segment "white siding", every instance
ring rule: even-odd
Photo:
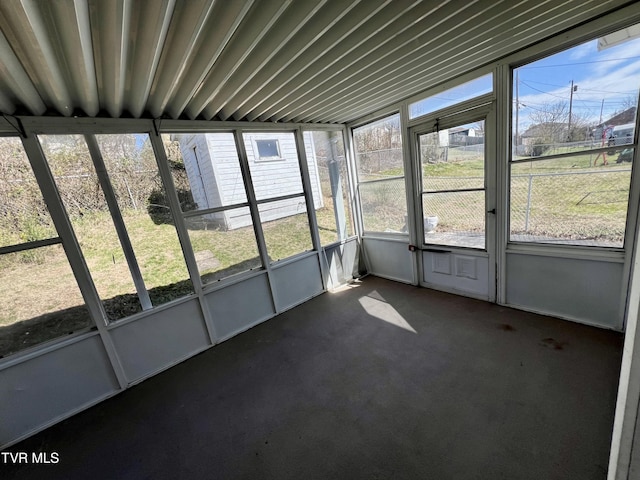
[[[210,157],[213,162],[213,167],[215,174],[214,182],[219,193],[219,203],[215,206],[227,206],[246,202],[246,195],[233,133],[210,133],[206,135],[206,143]]]
[[[237,152],[233,135],[229,133],[210,133],[194,135],[183,135],[180,140],[181,149],[194,200],[200,208],[212,208],[243,203],[247,201]],[[294,134],[286,132],[269,132],[267,133],[244,133],[244,141],[256,196],[260,200],[303,192]],[[300,197],[276,202],[261,207],[261,217],[263,221],[269,221],[305,212],[304,198]],[[315,207],[322,208],[323,204],[318,168],[310,132],[305,132],[308,145],[306,152]],[[224,221],[226,228],[233,229],[251,225],[251,219],[247,209],[224,212]],[[260,160],[255,140],[278,140],[281,159]],[[197,153],[197,160],[194,154],[194,146]]]
[[[294,134],[286,132],[271,132],[267,133],[249,133],[244,135],[244,140],[253,183],[257,199],[266,199],[298,193],[302,193],[302,185]],[[280,152],[280,159],[268,160],[259,159],[256,143],[257,140],[278,140]]]
[[[180,147],[193,197],[199,209],[213,208],[220,205],[218,186],[216,182],[214,171],[208,146],[204,135],[183,135],[180,139]]]

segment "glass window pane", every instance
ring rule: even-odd
[[[102,189],[100,185],[84,138],[79,135],[44,135],[39,137],[62,199],[98,293],[110,320],[117,320],[138,312],[142,310],[127,262],[110,214]]]
[[[362,183],[359,186],[359,190],[364,227],[366,231],[376,232],[399,233],[407,233],[407,215],[404,178],[397,179],[389,179],[381,181]]]
[[[303,192],[302,182],[294,134],[290,132],[271,132],[267,133],[244,133],[243,137],[255,193],[257,200],[264,200]],[[277,156],[262,157],[259,148],[259,143],[263,145],[268,144],[280,151]],[[263,153],[274,153],[272,150]]]
[[[511,164],[510,219],[510,240],[517,241],[615,247],[623,247],[631,173],[631,165],[624,161],[625,157],[633,158],[633,149],[619,149],[613,158],[621,159],[620,163],[610,162],[605,166],[592,167],[597,154],[587,153],[567,158]]]
[[[454,192],[428,193],[423,195],[423,204],[425,243],[432,244],[478,248],[485,248],[485,191],[473,191],[471,192]]]
[[[96,136],[118,204],[140,271],[153,306],[160,305],[193,292],[181,247],[168,205],[161,205],[166,202],[166,193],[158,171],[157,163],[147,134],[97,135]]]
[[[213,283],[235,274],[255,269],[262,268],[249,208],[244,207],[214,213],[185,218],[189,236],[203,284]]]
[[[197,210],[202,210],[245,203],[247,199],[233,133],[215,133],[183,134],[163,134],[162,138],[181,206],[183,212]]]
[[[485,145],[484,134],[484,120],[474,123],[421,135],[419,137],[423,179],[423,191],[432,191],[466,189],[473,188],[484,188],[485,184],[484,171],[485,167],[484,162]]]
[[[0,247],[57,237],[56,231],[29,163],[20,140],[16,138],[0,138]]]
[[[306,251],[311,251],[313,247],[304,196],[260,204],[259,211],[268,255],[271,262],[281,260]]]
[[[255,140],[259,158],[264,159],[272,159],[281,157],[280,152],[279,144],[278,140],[274,139],[268,140]]]
[[[0,358],[47,341],[68,335],[87,328],[93,325],[63,249],[61,245],[53,245],[4,255],[0,255],[0,305]]]
[[[631,30],[626,29],[582,44],[515,69],[513,75],[513,159],[519,159],[583,151],[597,148],[634,143],[634,130],[640,82],[637,72],[637,53],[640,49],[640,37],[625,34]],[[638,25],[629,28],[637,30]]]
[[[304,135],[305,146],[320,237],[323,246],[333,242],[344,239],[353,234],[352,218],[348,193],[348,177],[342,132],[316,131],[306,131]]]
[[[353,134],[359,182],[374,180],[387,177],[396,177],[404,175],[404,170],[402,150],[402,142],[400,126],[400,116],[398,114],[373,122],[353,130]]]
[[[445,91],[409,105],[409,118],[412,119],[473,98],[493,91],[493,80],[492,73],[488,74]]]

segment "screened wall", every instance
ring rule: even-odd
[[[275,265],[313,254],[320,273],[318,253],[323,245],[343,242],[353,235],[353,219],[348,191],[346,159],[341,130],[289,131],[167,132],[159,136],[147,133],[75,134],[40,134],[30,138],[31,164],[19,137],[0,138],[3,171],[0,180],[3,215],[1,254],[4,308],[0,336],[0,354],[3,358],[60,337],[69,337],[142,314],[178,300],[192,298],[204,288],[228,284],[251,274],[270,273]],[[83,275],[91,280],[83,295],[77,284]],[[85,298],[91,295],[95,308],[91,313],[85,305]],[[63,224],[68,238],[62,238],[56,229]],[[48,209],[53,204],[58,214],[54,221]],[[73,270],[67,257],[74,257],[79,265]]]

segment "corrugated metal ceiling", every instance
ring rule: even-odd
[[[217,120],[244,120],[343,123],[391,104],[445,80],[488,63],[566,29],[629,3],[621,0],[495,0],[491,1],[341,0],[1,0],[0,5],[0,110],[6,114],[129,117],[160,117]]]

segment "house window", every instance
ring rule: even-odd
[[[282,159],[279,143],[277,139],[269,139],[267,140],[255,140],[255,143],[258,155],[256,156],[256,160],[259,161],[277,160]]]

